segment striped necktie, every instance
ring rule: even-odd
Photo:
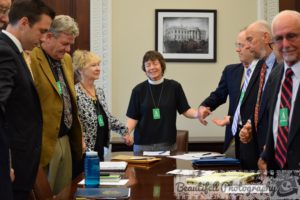
[[[275,151],[275,159],[278,164],[283,169],[286,162],[287,148],[288,143],[289,123],[289,116],[291,108],[291,102],[293,87],[293,83],[292,78],[293,72],[291,68],[288,68],[286,71],[285,78],[281,89],[281,93],[280,108],[279,113],[278,130],[277,139]]]
[[[266,73],[267,65],[264,63],[261,69],[260,74],[260,78],[259,87],[258,91],[256,104],[255,106],[254,119],[255,129],[257,130],[258,121],[259,115],[259,109],[261,101],[262,91],[263,93],[263,87],[265,79]]]
[[[238,105],[234,115],[232,126],[232,135],[235,136],[237,129],[239,119],[240,115],[240,109],[244,96],[245,93],[250,80],[251,70],[250,65],[246,72],[246,75],[241,92],[241,95],[240,96]]]

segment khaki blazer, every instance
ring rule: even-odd
[[[56,143],[58,138],[63,110],[63,101],[59,93],[58,89],[56,85],[56,81],[49,64],[47,59],[43,51],[40,47],[37,47],[32,50],[31,55],[31,68],[34,79],[35,84],[37,89],[41,104],[43,120],[42,150],[40,164],[44,167],[49,164],[51,158],[53,154]],[[71,58],[69,54],[65,54],[64,58],[61,60],[64,76],[65,74],[66,81],[70,91],[70,95],[72,103],[73,119],[73,124],[69,133],[70,144],[73,157],[79,160],[82,156],[82,131],[78,115],[78,110],[76,100],[74,85],[74,78]]]

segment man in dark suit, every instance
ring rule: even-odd
[[[241,143],[240,144],[241,148],[244,149],[245,155],[240,155],[245,158],[249,169],[257,169],[257,162],[265,144],[266,138],[266,131],[268,123],[268,118],[266,114],[266,105],[267,105],[265,85],[268,79],[269,75],[276,65],[276,57],[272,49],[272,38],[271,29],[268,23],[262,20],[258,20],[247,27],[246,32],[247,47],[254,55],[256,59],[260,59],[263,64],[260,72],[259,79],[257,83],[258,89],[257,94],[257,98],[255,101],[255,107],[252,112],[251,119],[251,123],[247,123],[243,129],[241,129],[240,136]]]
[[[4,131],[0,128],[0,178],[0,196],[5,199],[9,200],[12,199],[12,193],[11,184],[10,171],[9,158],[9,154],[8,141],[6,141],[4,134],[3,136]],[[0,30],[2,30],[7,25],[8,21],[8,14],[11,4],[11,0],[0,0]],[[13,170],[11,170],[11,176],[13,176]]]
[[[39,43],[42,36],[49,28],[55,14],[51,9],[42,2],[36,1],[20,0],[22,1],[15,1],[12,6],[9,15],[10,21],[5,31],[0,32],[0,127],[1,135],[6,142],[7,140],[11,153],[11,161],[15,174],[15,179],[13,183],[13,199],[28,199],[31,190],[36,177],[40,157],[42,130],[42,115],[38,96],[28,67],[22,56],[23,50],[29,50]]]
[[[300,166],[300,126],[299,122],[300,104],[299,80],[300,74],[300,39],[299,35],[300,31],[300,13],[295,11],[283,11],[274,17],[272,24],[272,31],[274,39],[274,43],[279,52],[283,56],[284,63],[279,65],[271,74],[267,84],[269,103],[267,107],[269,122],[268,127],[266,147],[258,163],[259,168],[262,170],[266,169],[270,170],[275,169],[282,169],[299,170]]]
[[[246,40],[245,31],[241,31],[238,36],[237,41],[237,47],[236,51],[238,52],[240,59],[242,63],[229,65],[224,69],[222,76],[217,89],[213,92],[203,101],[199,107],[199,119],[202,124],[206,125],[208,123],[205,119],[209,114],[219,106],[225,103],[227,99],[227,96],[229,96],[229,107],[228,116],[225,117],[224,120],[214,120],[215,124],[222,126],[227,125],[226,129],[224,147],[224,151],[228,150],[228,147],[230,146],[231,142],[235,142],[235,153],[237,158],[239,158],[239,142],[237,131],[232,132],[232,125],[231,123],[234,115],[238,107],[242,110],[241,115],[238,115],[239,123],[245,123],[249,117],[247,110],[247,108],[249,109],[251,103],[255,97],[253,95],[249,95],[251,91],[258,89],[254,87],[259,73],[259,64],[257,64],[257,60],[253,60],[253,54],[246,48]],[[244,97],[240,106],[238,106],[241,94],[241,88],[243,85],[245,77],[244,74],[247,68],[252,68],[251,77],[248,85],[242,96]]]

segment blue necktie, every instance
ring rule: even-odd
[[[232,135],[235,136],[237,130],[238,124],[240,113],[240,109],[242,101],[243,101],[244,95],[250,80],[251,70],[250,65],[246,72],[246,76],[244,81],[241,93],[238,105],[234,115],[232,126]]]

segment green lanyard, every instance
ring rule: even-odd
[[[152,101],[154,105],[154,108],[152,110],[152,116],[154,120],[159,120],[161,118],[159,106],[163,90],[163,88],[164,84],[163,86],[164,81],[162,84],[162,87],[158,101],[158,105],[156,107],[156,103],[155,103],[151,87],[150,82],[149,85],[150,92],[152,99]]]

